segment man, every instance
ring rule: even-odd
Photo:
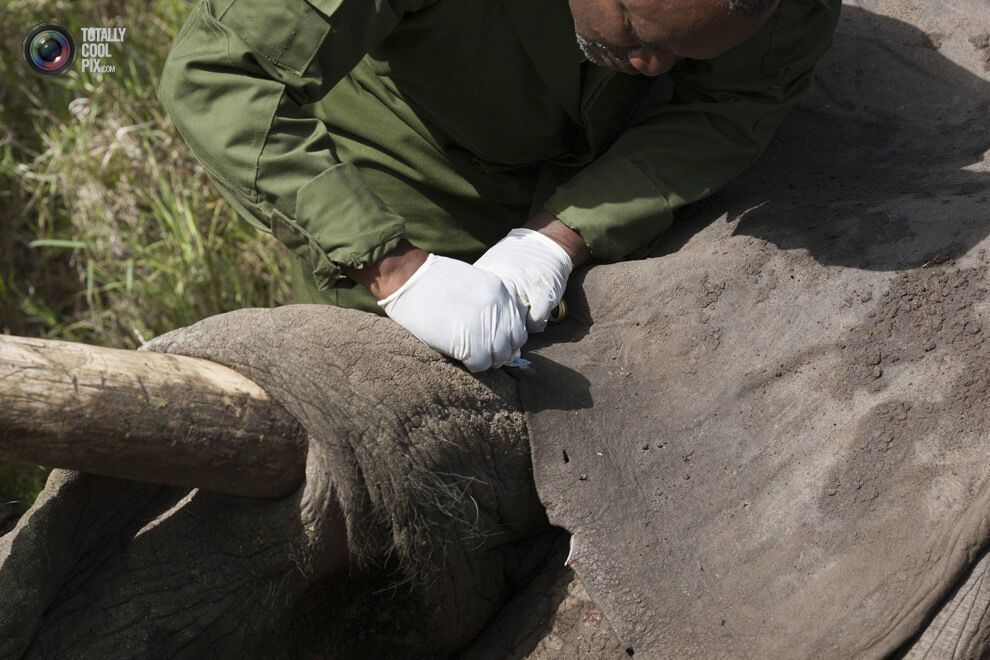
[[[293,281],[297,301],[330,303],[386,314],[432,347],[478,372],[516,358],[529,333],[540,332],[560,299],[571,271],[590,259],[611,262],[643,255],[671,223],[673,210],[707,196],[746,169],[759,155],[795,99],[810,83],[813,65],[828,47],[839,15],[838,0],[201,0],[176,38],[162,74],[159,97],[187,143],[226,198],[248,221],[273,234],[294,252]]]

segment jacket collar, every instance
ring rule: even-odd
[[[573,21],[567,0],[501,0],[518,36],[544,82],[566,111],[575,121],[582,122],[582,63],[585,59],[575,39]]]

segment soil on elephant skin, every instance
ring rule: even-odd
[[[875,406],[857,428],[857,451],[832,472],[826,496],[848,506],[877,506],[883,504],[882,486],[891,472],[909,464],[917,445],[938,428],[940,437],[965,443],[984,428],[985,412],[990,404],[990,346],[983,328],[988,300],[988,268],[975,267],[953,270],[937,266],[931,269],[917,269],[899,275],[867,316],[868,321],[849,330],[850,341],[839,348],[852,354],[844,371],[836,374],[836,389],[849,397],[862,388],[879,393],[891,386],[891,372],[903,372],[912,365],[932,360],[948,369],[954,364],[971,365],[945,389],[922,382],[908,382],[912,396],[901,395]],[[986,262],[986,252],[979,252],[980,261]],[[941,451],[952,452],[953,446],[943,446]]]

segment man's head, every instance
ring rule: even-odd
[[[580,47],[591,62],[631,74],[660,75],[682,59],[708,59],[716,57],[745,41],[758,31],[781,0],[569,0]]]

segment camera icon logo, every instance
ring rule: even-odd
[[[67,29],[54,23],[44,23],[35,26],[29,30],[23,42],[22,52],[25,61],[30,68],[38,74],[47,75],[58,75],[69,69],[74,61],[76,53],[76,48],[73,38]]]

